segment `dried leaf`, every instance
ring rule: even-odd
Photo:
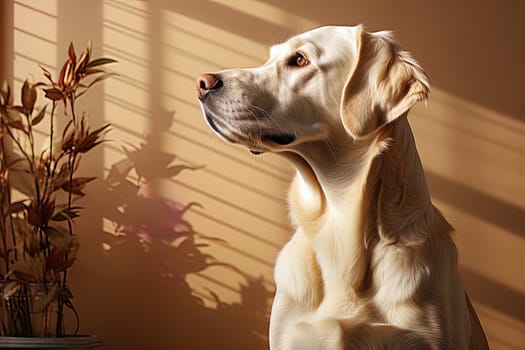
[[[52,285],[50,289],[45,295],[42,299],[41,304],[40,303],[38,310],[37,308],[37,312],[43,312],[47,306],[48,306],[59,298],[60,292],[60,288],[58,284],[59,283],[56,283]]]
[[[40,123],[43,119],[45,115],[47,106],[46,104],[40,111],[35,118],[32,119],[32,125],[34,126]]]
[[[44,89],[45,93],[45,97],[51,100],[56,101],[63,100],[65,96],[63,94],[61,90],[57,88],[50,88],[48,89]]]
[[[43,205],[43,210],[41,219],[42,225],[47,225],[54,212],[55,206],[55,201],[53,200],[48,200],[46,204],[45,202]]]
[[[44,77],[53,85],[54,83],[52,79],[51,73],[45,68],[41,65],[40,64],[40,68],[43,72]]]
[[[22,97],[21,95],[22,104],[27,114],[28,115],[32,114],[33,109],[36,101],[37,95],[35,87],[26,79],[22,87]]]
[[[21,106],[15,105],[17,106],[11,106],[8,108],[16,111],[20,114],[23,115],[25,112],[25,110],[23,106]]]
[[[89,62],[89,58],[87,52],[83,51],[80,56],[75,66],[74,73],[76,87],[75,90],[79,88],[80,81],[86,74],[85,72],[87,63]]]
[[[12,265],[11,274],[13,274],[19,282],[23,283],[36,282],[40,282],[44,280],[44,276],[45,262],[43,256],[40,255],[32,256],[28,254],[21,254],[18,260],[15,261]]]
[[[48,269],[58,271],[62,271],[71,266],[74,262],[78,253],[79,245],[75,237],[62,227],[56,226],[52,228],[46,229],[51,245],[46,264]]]
[[[39,226],[40,224],[40,218],[36,209],[33,205],[32,205],[27,208],[28,213],[28,217],[27,219],[29,224],[33,225],[34,226]]]
[[[88,41],[86,49],[86,51],[88,55],[88,62],[89,60],[89,59],[92,53],[92,42],[90,41]]]
[[[87,68],[83,73],[87,76],[89,75],[101,73],[105,73],[105,71],[101,69],[93,68]]]
[[[62,136],[62,148],[63,150],[67,150],[71,148],[74,143],[74,141],[75,131],[73,125],[73,120],[70,120],[66,126],[64,128]],[[70,133],[69,129],[72,128],[71,132]]]
[[[59,172],[56,174],[52,180],[52,187],[51,191],[54,192],[59,189],[66,183],[69,181],[69,167],[67,163],[64,163],[60,168]]]
[[[49,226],[44,228],[44,232],[45,232],[50,241],[51,245],[59,249],[66,249],[70,244],[73,238],[69,231],[63,227],[56,225],[58,226]]]
[[[10,169],[14,167],[14,165],[18,163],[23,161],[25,159],[19,158],[13,160],[5,166],[5,169]]]
[[[15,129],[22,130],[24,132],[26,132],[25,126],[23,122],[20,120],[16,121],[12,121],[8,123],[9,126]]]
[[[116,73],[106,73],[101,75],[100,75],[95,79],[88,84],[88,88],[89,88],[95,84],[104,80],[112,76],[119,75]]]
[[[18,281],[10,281],[3,286],[2,291],[2,296],[4,300],[9,298],[13,296],[19,291],[20,287],[20,285]]]
[[[85,153],[104,141],[99,139],[101,138],[110,131],[110,124],[107,124],[102,127],[93,131],[86,136],[81,141],[78,146],[78,153]]]
[[[76,62],[76,55],[73,42],[70,42],[69,48],[68,49],[68,53],[69,57],[72,62]]]
[[[9,207],[9,210],[7,214],[17,214],[21,212],[26,209],[26,205],[25,205],[23,200],[12,203]]]
[[[42,250],[43,246],[39,236],[38,236],[34,234],[26,235],[26,236],[24,240],[24,249],[28,254],[33,255],[39,254]]]
[[[38,82],[33,85],[35,88],[39,88],[43,86],[47,86],[49,85],[43,82]]]
[[[65,84],[64,83],[66,79],[66,76],[71,69],[72,62],[69,58],[63,65],[60,72],[58,80],[59,85],[63,88]]]
[[[69,300],[73,298],[73,294],[69,288],[65,287],[64,287],[60,289],[60,294],[59,298],[64,301]]]
[[[86,86],[83,84],[79,84],[79,88],[83,88],[84,90],[77,89],[75,94],[75,98],[77,98],[77,99],[86,93],[88,90],[87,86]]]
[[[68,255],[67,253],[65,264],[66,262],[66,267],[68,268],[72,266],[76,260],[76,259],[79,249],[80,246],[78,240],[74,237],[76,236],[70,236],[73,238],[69,246]]]
[[[38,204],[34,202],[27,207],[27,212],[28,216],[27,219],[30,224],[37,227],[41,227],[46,226],[48,222],[53,214],[55,206],[54,200],[50,200],[42,204],[42,207],[37,206]]]
[[[81,54],[81,55],[78,60],[76,70],[77,68],[77,72],[83,71],[89,60],[88,54],[87,51],[83,51]]]
[[[86,66],[86,68],[91,68],[97,66],[113,63],[116,63],[117,61],[113,59],[109,58],[99,58],[89,62]]]
[[[21,106],[11,106],[6,109],[8,120],[11,121],[21,121],[22,119],[23,111],[23,107]]]
[[[79,216],[78,210],[82,208],[80,207],[72,207],[70,208],[66,207],[54,213],[50,220],[57,221],[67,221],[65,220],[72,222],[73,219]]]
[[[6,105],[11,105],[12,103],[12,99],[10,86],[6,80],[4,80],[1,87],[0,92],[2,99],[1,103],[0,104],[5,106]]]

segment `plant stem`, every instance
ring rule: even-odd
[[[77,126],[76,124],[77,118],[76,120],[75,103],[75,96],[73,93],[70,98],[70,102],[72,117],[73,122],[75,130]]]
[[[2,275],[2,279],[4,279],[4,277],[9,271],[9,251],[7,247],[7,227],[4,214],[3,216],[2,214],[1,224],[0,226],[1,230],[2,242],[5,255],[3,256],[2,257],[4,261],[5,267],[5,274],[3,274]],[[5,208],[5,197],[6,196],[2,195],[2,208]]]
[[[27,136],[30,143],[31,157],[33,159],[33,163],[35,159],[34,138],[32,127],[32,119],[30,114],[27,114],[28,133]],[[33,172],[37,169],[31,169]]]
[[[68,162],[69,166],[69,176],[68,199],[68,209],[71,209],[72,203],[72,188],[73,176],[76,158],[76,154],[74,150],[73,152],[69,154],[69,158]],[[58,308],[57,317],[56,332],[57,336],[64,336],[63,319],[64,301],[59,298],[58,301]],[[62,288],[66,289],[67,283],[67,275],[68,271],[67,266],[63,272],[61,284]],[[73,231],[72,224],[71,220],[67,220],[68,224],[68,228],[70,235],[73,235]],[[66,252],[66,260],[68,254]]]
[[[77,154],[75,149],[69,156],[69,176],[68,197],[68,209],[71,209],[72,205],[72,198],[73,178]],[[73,234],[72,231],[71,221],[69,220],[68,219],[69,229],[70,233]]]
[[[53,162],[53,150],[54,128],[54,116],[56,107],[56,103],[57,102],[53,101],[50,119],[50,137],[49,154],[49,158],[46,164],[46,177],[44,189],[43,194],[44,198],[47,198],[48,194],[50,180],[51,182],[55,173],[51,169],[51,165]],[[56,165],[54,165],[54,169],[56,169]]]
[[[72,206],[72,199],[73,177],[75,169],[75,165],[77,157],[76,148],[69,153],[68,166],[69,164],[69,175],[68,198],[67,207],[69,211]],[[63,319],[64,301],[59,298],[58,303],[58,311],[56,328],[56,332],[57,336],[64,336],[64,323]],[[77,126],[76,121],[76,117],[74,103],[74,95],[70,99],[71,110],[73,122],[75,129]],[[67,277],[68,271],[67,266],[63,272],[61,284],[62,288],[66,289],[67,283]],[[68,228],[70,235],[74,235],[73,234],[72,220],[67,220],[68,224]],[[66,260],[68,254],[66,252]]]
[[[18,253],[16,248],[17,244],[17,241],[14,229],[14,225],[12,215],[9,215],[9,223],[14,251],[14,260],[18,260]],[[10,205],[11,203],[11,188],[10,183],[8,178],[7,180],[7,186],[5,194],[6,196],[7,204]],[[3,163],[4,161],[6,166],[7,164],[7,160],[5,157],[7,155],[5,145],[3,137],[2,139],[1,145],[4,158],[3,156]],[[14,139],[10,129],[6,126],[6,130],[7,130],[12,140],[13,139],[16,143],[16,139]],[[9,258],[9,253],[7,257]]]
[[[64,302],[60,297],[58,300],[57,321],[56,328],[56,332],[57,336],[63,336],[65,335],[64,324],[64,314],[63,316],[64,308]],[[63,272],[61,284],[62,288],[66,289],[67,283],[67,275],[68,271],[66,267]]]
[[[2,201],[1,205],[3,212],[0,214],[2,215],[1,222],[1,231],[3,247],[5,252],[5,256],[3,256],[5,265],[5,273],[7,274],[9,271],[9,255],[10,255],[7,244],[7,229],[6,214],[11,216],[10,212],[9,214],[10,201],[6,202],[8,198],[7,194],[10,190],[9,181],[6,177],[6,186],[2,192]],[[1,142],[2,168],[7,172],[7,164],[5,147],[3,138],[1,138],[0,141]]]
[[[38,174],[35,162],[35,148],[34,137],[32,127],[32,119],[30,114],[27,115],[28,127],[28,132],[27,136],[30,144],[31,157],[31,161],[29,163],[32,174]],[[38,176],[33,176],[35,187],[36,202],[40,205],[42,212],[44,210],[42,198],[42,194],[40,190],[40,185],[38,180]]]

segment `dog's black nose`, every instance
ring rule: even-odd
[[[198,95],[200,100],[203,100],[206,95],[210,92],[218,90],[223,86],[223,82],[217,75],[211,74],[206,73],[199,76],[196,80],[196,84]]]

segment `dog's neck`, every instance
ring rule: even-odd
[[[440,232],[451,232],[450,226],[432,204],[422,164],[416,146],[415,140],[406,116],[404,115],[390,125],[387,125],[384,135],[377,136],[379,138],[386,137],[388,145],[386,149],[378,154],[374,160],[369,174],[364,175],[369,179],[376,179],[376,183],[370,183],[364,191],[372,192],[377,191],[377,223],[380,238],[389,242],[404,244],[425,241],[427,234],[434,234],[432,227],[438,228]],[[382,142],[380,139],[375,142]]]
[[[353,140],[347,136],[336,135],[330,140],[318,141],[314,144],[305,144],[295,152],[288,152],[284,155],[296,166],[297,175],[292,186],[291,200],[292,210],[297,209],[306,216],[306,220],[315,220],[329,211],[347,216],[353,206],[364,207],[363,215],[370,216],[370,212],[376,212],[382,231],[390,232],[394,226],[399,230],[414,223],[423,215],[433,210],[425,179],[423,168],[417,151],[414,138],[405,114],[365,140]],[[301,225],[312,226],[304,221]]]
[[[390,244],[405,244],[424,241],[431,227],[449,228],[448,224],[431,203],[422,166],[408,121],[405,114],[368,139],[355,141],[348,137],[334,137],[340,144],[321,142],[314,145],[305,145],[293,153],[287,153],[286,157],[292,161],[297,169],[297,175],[290,189],[289,198],[292,219],[297,228],[312,239],[317,258],[352,262],[342,267],[345,271],[322,271],[325,283],[345,283],[356,291],[365,288],[368,260],[367,247],[380,241]],[[325,247],[323,242],[337,242],[337,247]],[[323,239],[322,235],[333,235],[336,241]],[[323,266],[341,266],[341,264],[327,264]]]

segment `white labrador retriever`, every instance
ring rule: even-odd
[[[211,128],[227,141],[244,145],[254,153],[275,152],[289,159],[298,170],[289,192],[289,206],[295,232],[278,257],[275,272],[276,292],[270,320],[270,349],[489,349],[479,321],[466,295],[458,272],[456,248],[450,236],[452,228],[432,204],[407,116],[411,105],[427,98],[429,87],[427,76],[411,56],[396,45],[388,32],[367,33],[361,26],[349,27],[332,26],[315,29],[292,38],[285,43],[272,47],[269,61],[257,68],[227,70],[197,77],[197,89],[204,116]]]

